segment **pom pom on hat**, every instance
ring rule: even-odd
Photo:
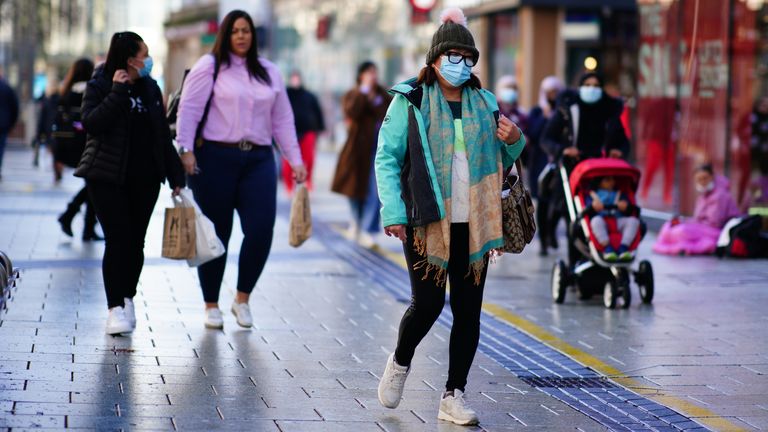
[[[443,24],[447,22],[452,22],[467,27],[467,19],[463,12],[460,8],[456,7],[450,7],[443,10],[440,15],[440,23]]]
[[[467,19],[462,10],[456,7],[452,7],[443,10],[440,16],[440,25],[433,36],[430,49],[427,54],[426,59],[426,65],[434,63],[441,54],[451,49],[459,49],[471,52],[472,56],[476,62],[479,57],[479,52],[475,45],[474,39],[467,26]]]

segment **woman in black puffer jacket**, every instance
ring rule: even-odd
[[[109,310],[106,332],[112,334],[131,332],[137,326],[133,301],[143,264],[144,239],[151,215],[159,194],[160,184],[167,178],[175,196],[185,183],[181,162],[172,144],[169,127],[166,122],[162,94],[156,82],[149,76],[152,66],[147,47],[140,36],[131,32],[120,32],[113,35],[105,64],[97,70],[85,91],[82,109],[82,122],[87,135],[86,147],[75,174],[86,179],[89,194],[106,237],[106,244],[103,262],[103,275]]]

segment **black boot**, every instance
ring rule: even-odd
[[[82,236],[83,241],[101,241],[105,239],[96,233],[95,228],[97,222],[97,218],[94,210],[92,205],[88,201],[86,204],[86,209],[84,225],[83,238]]]
[[[77,214],[78,210],[74,208],[70,205],[64,213],[59,216],[58,221],[60,223],[62,231],[69,237],[73,237],[73,232],[71,227],[73,218]]]

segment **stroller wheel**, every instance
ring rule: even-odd
[[[564,302],[566,293],[568,277],[568,270],[566,265],[563,260],[559,260],[553,264],[551,279],[551,284],[552,296],[555,303],[561,304]]]
[[[637,283],[639,287],[640,296],[644,304],[651,304],[654,294],[654,278],[652,266],[650,262],[646,260],[640,262],[638,270],[635,277]]]
[[[604,287],[603,296],[603,302],[605,307],[609,309],[615,309],[619,292],[617,282],[613,278],[609,278],[606,282]]]
[[[629,275],[628,275],[627,271],[622,269],[619,274],[617,282],[618,288],[621,295],[622,301],[622,308],[625,309],[629,308],[631,304],[631,295]]]

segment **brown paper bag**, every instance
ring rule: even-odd
[[[303,184],[299,184],[296,188],[291,207],[289,226],[289,244],[293,247],[298,247],[306,241],[312,235],[312,223],[309,198],[307,189]]]
[[[162,247],[162,257],[173,259],[190,259],[195,257],[196,253],[196,241],[195,212],[194,208],[182,207],[177,207],[173,208],[166,208],[165,212],[164,231]]]

